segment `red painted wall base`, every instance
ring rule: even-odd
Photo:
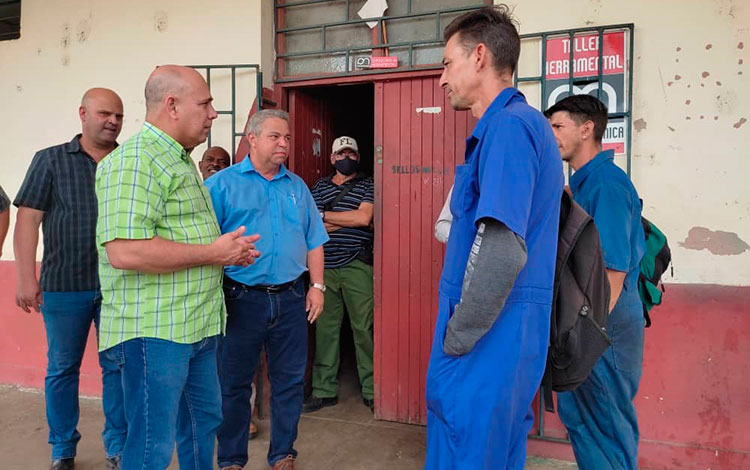
[[[653,326],[646,331],[643,378],[636,402],[641,430],[640,465],[643,469],[730,470],[750,468],[750,287],[731,287],[708,285],[668,285],[664,304],[652,312]],[[46,347],[44,327],[40,313],[27,314],[15,306],[15,274],[13,262],[0,261],[0,383],[43,388],[46,363]],[[101,395],[100,375],[96,354],[96,339],[92,329],[81,371],[80,391],[84,395]],[[529,454],[571,460],[573,456],[570,445],[529,439]],[[544,431],[547,436],[565,438],[564,428],[555,415],[545,412]]]
[[[646,330],[643,375],[636,401],[640,429],[639,466],[644,469],[731,470],[750,468],[750,287],[732,287],[709,285],[667,285],[663,305],[651,311],[653,326]],[[529,454],[572,460],[573,455],[569,445],[529,439]],[[555,414],[544,413],[544,435],[556,438],[566,438],[565,429]],[[538,423],[532,433],[538,434]]]
[[[0,261],[0,383],[17,385],[36,388],[43,388],[47,362],[46,353],[46,336],[42,315],[34,311],[28,314],[15,305],[16,276],[14,263],[9,261]],[[88,396],[101,396],[101,374],[98,366],[96,336],[93,325],[89,336],[80,376],[80,394]]]

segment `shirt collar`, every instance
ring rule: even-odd
[[[80,144],[80,140],[83,134],[79,133],[79,134],[75,135],[72,140],[65,145],[65,149],[67,153],[82,153],[86,154],[85,150],[84,150]],[[120,145],[115,141],[115,148]]]
[[[472,137],[479,138],[484,130],[490,122],[490,116],[505,108],[512,102],[520,99],[525,101],[524,95],[517,89],[513,87],[507,87],[500,92],[495,98],[477,123],[472,133]]]
[[[250,158],[249,153],[243,160],[240,164],[240,171],[243,173],[247,173],[254,172],[260,175],[260,174],[254,167]],[[278,179],[284,177],[288,177],[288,171],[283,163],[280,167],[279,171],[272,180]]]
[[[144,122],[140,132],[150,134],[167,147],[174,152],[179,155],[182,159],[186,160],[190,159],[189,153],[172,137],[156,126],[148,122]]]
[[[78,133],[80,134],[75,135],[73,139],[69,142],[67,143],[65,148],[68,153],[76,153],[81,152],[82,149],[80,143],[80,139],[82,135],[82,134]]]
[[[575,193],[581,186],[587,177],[596,170],[599,166],[608,161],[612,161],[614,157],[614,150],[605,150],[600,152],[591,160],[578,169],[570,178],[570,184],[571,190]]]

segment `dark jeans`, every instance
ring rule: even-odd
[[[224,288],[228,315],[226,335],[222,341],[219,370],[222,396],[222,410],[224,418],[218,432],[218,466],[238,465],[243,466],[248,462],[248,429],[251,414],[250,405],[251,386],[262,348],[266,350],[271,391],[271,437],[267,463],[271,465],[289,455],[296,456],[297,452],[293,449],[302,404],[307,351],[307,325],[305,307],[305,285],[300,279],[289,289],[276,293],[259,292],[225,277]]]
[[[637,393],[642,372],[644,333],[644,321],[641,301],[637,290],[623,290],[619,299],[607,320],[607,330],[612,344],[600,358],[586,380],[575,390],[558,394],[558,414],[568,431],[578,466],[582,470],[606,470],[637,469],[639,433],[636,411],[633,402]]]
[[[154,338],[135,338],[108,349],[104,352],[122,367],[122,379],[125,396],[125,412],[128,423],[128,434],[122,456],[122,470],[143,470],[164,469],[169,466],[176,443],[180,469],[212,470],[216,431],[221,421],[220,394],[216,360],[218,336],[212,336],[190,345]]]
[[[79,417],[79,375],[81,363],[92,321],[98,329],[101,300],[101,296],[98,290],[74,292],[43,292],[42,310],[48,345],[48,363],[45,381],[45,397],[47,417],[49,428],[49,442],[52,446],[52,459],[70,458],[76,456],[76,446],[81,436],[77,429]],[[123,407],[123,394],[119,368],[103,354],[99,352],[99,363],[102,370],[103,396],[102,402],[105,420],[102,436],[107,457],[117,457],[122,451],[126,436],[127,427]]]

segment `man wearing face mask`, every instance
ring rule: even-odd
[[[345,308],[349,315],[354,341],[358,372],[364,404],[373,410],[373,286],[372,248],[373,238],[372,224],[374,205],[374,187],[372,178],[358,172],[360,157],[356,140],[344,135],[334,140],[330,159],[335,169],[335,173],[318,181],[313,188],[312,194],[330,237],[329,241],[324,244],[325,262],[325,294],[324,310],[316,325],[316,351],[312,374],[313,394],[304,401],[303,412],[311,412],[337,403],[339,361],[340,357],[339,336]]]

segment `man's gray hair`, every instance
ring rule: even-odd
[[[245,129],[245,135],[252,133],[256,137],[260,135],[264,122],[270,118],[277,118],[289,122],[289,114],[285,111],[274,109],[267,109],[256,112],[249,120]]]

